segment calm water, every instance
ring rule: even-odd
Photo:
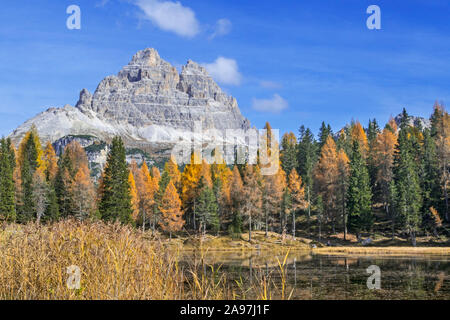
[[[315,255],[303,252],[291,252],[287,258],[285,270],[287,287],[286,292],[287,296],[291,295],[291,299],[433,299],[450,300],[450,279],[448,275],[450,268],[450,256],[406,256],[402,257],[378,256],[337,256]],[[273,292],[272,298],[280,298],[279,286],[282,275],[278,264],[278,260],[282,263],[286,256],[267,253],[255,253],[251,254],[237,253],[218,253],[208,252],[203,257],[204,265],[201,257],[197,254],[186,254],[184,261],[209,271],[212,265],[216,270],[220,267],[219,274],[226,272],[230,280],[241,282],[243,287],[250,287],[263,277],[269,278],[277,287]],[[367,268],[373,264],[379,267],[381,272],[380,283],[382,288],[373,290],[368,290],[367,281],[371,274],[367,273]]]

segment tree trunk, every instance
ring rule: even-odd
[[[344,240],[347,240],[347,216],[345,212],[343,214],[343,218],[344,234]]]
[[[293,238],[295,241],[295,234],[296,232],[295,227],[296,223],[295,218],[295,211],[294,209],[292,213],[293,219]]]
[[[444,185],[444,189],[445,205],[446,205],[445,212],[445,219],[448,223],[449,220],[448,215],[448,211],[449,203],[448,199],[447,184],[447,180]]]
[[[193,214],[193,226],[195,233],[196,231],[196,202],[194,198]]]
[[[143,210],[143,224],[142,228],[143,234],[145,231],[145,221],[146,217],[145,210]]]
[[[251,213],[249,216],[249,242],[251,242],[251,232],[252,226]]]
[[[310,231],[310,221],[311,211],[310,196],[310,192],[309,185],[307,190],[308,198],[308,234]]]
[[[267,239],[268,235],[268,211],[266,206],[265,223],[265,236]]]
[[[322,220],[320,216],[319,221],[319,241],[321,241],[321,221],[322,223],[321,219]]]
[[[391,220],[392,224],[391,222],[392,239],[393,241],[395,238],[395,223],[394,216],[392,216]]]

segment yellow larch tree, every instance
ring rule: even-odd
[[[131,203],[132,207],[132,218],[134,222],[137,222],[139,217],[139,201],[138,192],[133,174],[131,170],[129,172],[128,182],[130,186]]]
[[[164,170],[168,173],[170,178],[173,182],[176,188],[180,191],[181,189],[181,174],[178,167],[175,157],[172,155],[169,160],[165,163],[165,167]]]
[[[351,130],[351,134],[352,142],[357,141],[358,142],[362,152],[363,156],[366,157],[368,152],[368,141],[367,136],[360,122],[358,121],[357,121],[352,125]]]
[[[337,193],[338,204],[340,208],[342,219],[344,234],[344,241],[347,237],[347,222],[346,199],[346,195],[348,187],[348,180],[350,173],[350,169],[349,165],[350,161],[347,155],[343,149],[340,149],[337,156],[337,166],[338,172],[337,189],[338,195]]]
[[[181,178],[182,189],[181,196],[182,200],[183,208],[186,213],[189,213],[188,217],[192,223],[194,230],[196,230],[195,212],[196,198],[197,187],[201,177],[202,166],[201,164],[199,155],[193,152],[191,155],[190,163],[187,164],[184,169]]]
[[[48,182],[53,182],[57,174],[58,170],[58,159],[56,155],[55,151],[51,143],[47,142],[45,149],[43,151],[42,159],[44,164],[45,172],[45,176]]]
[[[185,223],[183,219],[183,212],[181,208],[181,201],[176,189],[172,181],[170,181],[166,189],[163,197],[159,206],[162,216],[159,222],[161,229],[165,232],[169,232],[171,240],[173,233],[181,230]]]

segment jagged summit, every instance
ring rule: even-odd
[[[182,68],[181,74],[167,61],[163,60],[155,49],[147,48],[136,53],[128,64],[121,69],[118,74],[105,77],[92,94],[86,89],[81,90],[79,100],[74,107],[67,105],[62,108],[52,108],[45,111],[21,125],[10,136],[17,144],[34,123],[42,140],[54,142],[66,136],[91,136],[107,142],[115,135],[121,135],[129,146],[147,144],[157,150],[166,149],[181,138],[188,136],[196,121],[201,121],[204,128],[221,130],[230,129],[249,129],[249,121],[242,116],[235,99],[223,92],[209,75],[204,67],[190,60]]]

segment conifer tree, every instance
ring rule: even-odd
[[[229,212],[230,204],[230,182],[232,174],[231,170],[227,166],[223,158],[221,153],[218,148],[214,152],[214,160],[211,166],[211,175],[213,183],[213,191],[216,198],[218,207],[219,225],[219,230],[221,225],[225,224],[230,215],[226,214]]]
[[[439,168],[441,179],[441,188],[444,200],[443,208],[442,210],[445,221],[449,222],[449,200],[450,178],[450,165],[449,167],[450,159],[450,116],[439,103],[436,103],[434,107],[434,112],[431,118],[431,134],[435,141]]]
[[[302,125],[299,130],[300,136],[299,135],[298,152],[298,174],[301,176],[305,186],[305,195],[308,206],[307,208],[308,220],[308,224],[310,219],[311,213],[311,203],[313,188],[313,182],[314,168],[316,164],[317,160],[317,145],[315,141],[314,136],[309,128],[307,129]]]
[[[183,212],[181,208],[181,201],[178,194],[176,189],[172,181],[170,181],[166,189],[159,208],[162,214],[161,220],[159,222],[161,229],[165,232],[169,232],[171,240],[173,233],[181,230],[185,223],[183,219]]]
[[[411,131],[407,124],[401,126],[395,155],[394,166],[395,196],[395,209],[403,219],[404,229],[410,236],[413,247],[416,243],[416,234],[419,228],[421,221],[421,217],[420,210],[422,206],[422,199],[418,173],[418,168],[414,159],[414,154],[412,147]]]
[[[198,186],[197,209],[197,216],[200,221],[200,226],[203,230],[203,235],[205,235],[207,228],[210,228],[213,232],[217,233],[219,231],[219,227],[218,208],[216,199],[213,191],[208,185],[205,178],[202,176]]]
[[[422,210],[421,208],[423,218],[428,222],[432,222],[435,220],[430,209],[432,206],[434,212],[438,212],[435,208],[443,211],[444,207],[441,199],[441,190],[440,183],[441,179],[439,170],[439,166],[435,142],[431,136],[431,133],[429,129],[424,129],[424,138],[421,155],[421,161],[422,173],[420,179],[420,184],[422,192],[423,201]]]
[[[50,142],[47,142],[45,149],[44,148],[42,158],[43,162],[43,166],[42,166],[44,174],[48,187],[48,196],[47,194],[48,204],[43,219],[45,221],[55,221],[60,217],[58,200],[55,188],[56,177],[58,173],[58,158],[52,145]]]
[[[289,175],[292,169],[297,168],[298,165],[297,160],[297,140],[294,133],[290,132],[283,135],[281,146],[282,148],[280,158],[283,170]]]
[[[319,138],[317,151],[320,152],[320,151],[327,141],[328,137],[333,134],[332,133],[331,126],[328,124],[327,126],[324,121],[323,121],[319,130]]]
[[[154,179],[156,184],[159,184],[159,180],[161,179],[161,174],[159,169],[155,166],[154,165],[151,169],[151,175],[153,179]]]
[[[176,160],[174,156],[171,156],[169,160],[166,163],[164,169],[168,174],[170,178],[173,182],[177,190],[181,191],[181,174],[178,168],[178,166]]]
[[[0,139],[0,220],[7,221],[16,221],[15,196],[15,189],[13,177],[15,166],[15,160],[13,157],[14,154],[12,149],[11,142],[4,138]]]
[[[35,127],[33,126],[29,132],[25,136],[22,140],[19,146],[18,157],[18,162],[20,173],[21,188],[20,186],[21,194],[17,196],[20,198],[17,215],[18,221],[24,223],[32,220],[35,216],[36,207],[34,207],[33,194],[33,176],[36,170],[42,166],[42,150],[40,141]]]
[[[55,193],[58,201],[57,203],[61,217],[75,216],[80,219],[84,219],[91,216],[96,208],[95,203],[95,198],[93,195],[95,191],[90,175],[88,159],[85,150],[77,141],[73,141],[66,146],[62,155],[59,161],[59,166],[58,171],[54,179],[54,183],[49,182],[50,187],[54,184]],[[51,218],[55,219],[56,217]]]
[[[296,212],[299,210],[306,209],[307,203],[305,200],[305,189],[302,183],[302,178],[298,175],[296,170],[294,168],[290,173],[288,179],[288,189],[291,199],[291,205],[292,225],[292,232],[293,238],[295,238],[296,230]]]
[[[232,174],[230,185],[230,204],[232,215],[232,222],[230,226],[230,233],[234,236],[242,234],[242,218],[241,213],[243,202],[244,204],[243,184],[239,170],[236,164],[233,169]]]
[[[196,230],[196,220],[195,213],[197,190],[197,186],[200,180],[202,167],[199,156],[195,153],[192,153],[191,156],[190,163],[186,165],[183,171],[181,179],[182,187],[182,198],[183,208],[194,230]]]
[[[130,184],[131,205],[132,209],[132,213],[131,215],[134,222],[137,222],[139,215],[139,198],[135,180],[132,172],[130,169],[128,180],[129,186]]]
[[[337,181],[337,200],[340,207],[342,218],[344,234],[344,240],[348,239],[347,238],[347,219],[348,221],[346,202],[346,198],[348,186],[349,170],[349,159],[347,155],[343,149],[340,149],[337,156],[337,169],[339,178]]]
[[[244,186],[243,191],[244,203],[242,209],[243,214],[247,217],[248,221],[249,235],[249,242],[251,242],[251,234],[253,226],[252,223],[252,218],[256,217],[261,212],[262,202],[262,195],[255,172],[254,171],[254,167],[250,165],[246,167],[244,178]]]
[[[354,140],[350,163],[350,173],[349,184],[347,194],[347,207],[349,216],[348,221],[348,226],[351,232],[355,232],[359,237],[361,230],[370,230],[373,222],[373,218],[371,210],[371,203],[372,195],[370,185],[370,180],[366,164],[363,158],[362,151],[357,140]]]
[[[77,219],[82,220],[92,217],[96,208],[94,198],[95,200],[95,190],[92,181],[90,177],[90,172],[88,167],[87,158],[85,162],[81,163],[70,185],[69,190],[72,201],[74,206],[71,210],[72,213]]]
[[[387,216],[395,224],[393,217],[394,213],[391,209],[393,204],[392,188],[391,183],[393,179],[393,171],[395,147],[397,142],[396,127],[395,122],[390,122],[383,130],[381,134],[378,134],[376,142],[375,161],[377,165],[376,183],[379,185],[381,202],[382,202]]]
[[[377,157],[377,136],[381,133],[378,124],[375,119],[373,120],[369,120],[369,123],[367,131],[368,149],[367,159],[367,163],[370,179],[370,183],[372,190],[374,200],[380,200],[381,196],[381,192],[380,187],[377,183],[377,172],[378,168]]]
[[[265,236],[268,237],[269,225],[273,225],[276,215],[282,215],[281,206],[285,189],[285,174],[280,167],[276,174],[269,175],[265,175],[263,179],[262,197],[263,199],[262,207],[265,220]],[[281,223],[279,227],[283,227]]]
[[[332,137],[329,135],[322,149],[320,157],[314,171],[315,177],[315,184],[316,194],[321,195],[322,197],[324,212],[324,221],[326,219],[332,222],[333,232],[335,229],[335,225],[340,211],[338,206],[337,195],[338,195],[337,188],[338,182],[340,178],[338,170],[338,162],[336,145]]]
[[[132,162],[132,169],[138,193],[139,203],[140,218],[140,222],[142,226],[143,231],[145,231],[145,227],[148,221],[153,221],[158,220],[155,218],[158,213],[158,204],[156,200],[158,189],[157,178],[153,178],[150,174],[148,167],[145,161],[144,161],[140,169],[136,166],[138,165]],[[153,227],[154,230],[154,224]]]
[[[114,137],[111,148],[107,158],[107,163],[104,170],[103,183],[103,194],[99,204],[99,209],[102,219],[109,221],[119,221],[124,224],[132,222],[131,213],[132,215],[132,207],[130,190],[130,186],[128,181],[129,173],[128,167],[126,161],[126,154],[124,145],[122,139],[119,137]]]
[[[56,177],[58,170],[58,159],[56,155],[55,151],[51,143],[47,142],[45,149],[43,151],[43,157],[42,155],[44,165],[43,167],[45,176],[47,181],[53,183]]]
[[[44,215],[48,205],[48,184],[46,180],[44,170],[38,169],[33,173],[32,186],[32,196],[33,206],[35,210],[36,219],[36,223],[39,224]]]
[[[352,141],[352,147],[354,141],[357,141],[359,145],[363,158],[366,159],[368,155],[368,141],[367,136],[362,126],[359,121],[356,122],[352,124],[350,132]]]

